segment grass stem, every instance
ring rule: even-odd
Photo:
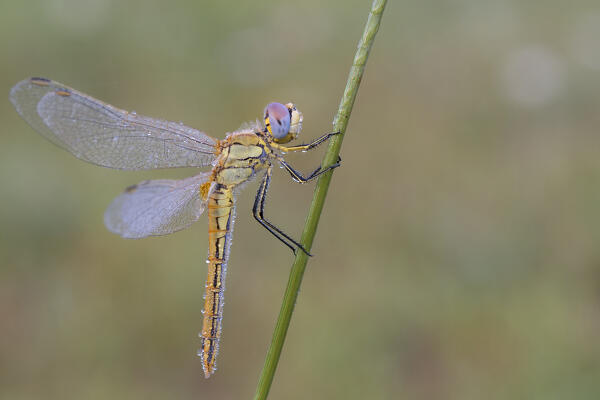
[[[379,27],[387,0],[374,0],[348,76],[347,83],[334,122],[334,132],[342,132],[331,139],[322,163],[323,168],[333,164],[337,161],[347,126],[369,54]],[[289,326],[308,259],[307,254],[297,250],[273,336],[259,380],[254,400],[263,400],[267,398],[277,366]],[[320,176],[316,185],[312,201],[301,238],[301,244],[310,252],[332,175],[333,170]]]

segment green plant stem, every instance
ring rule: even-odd
[[[342,132],[330,140],[329,146],[322,162],[324,168],[335,163],[338,158],[342,142],[370,51],[380,24],[383,13],[387,0],[374,0],[367,21],[363,34],[360,40],[348,78],[344,93],[334,120],[334,132]],[[270,389],[286,336],[307,262],[308,257],[303,251],[297,251],[284,296],[279,316],[277,320],[271,344],[259,380],[254,399],[259,400],[266,399]],[[301,243],[307,251],[311,249],[333,171],[324,174],[318,179],[309,211],[301,238]]]

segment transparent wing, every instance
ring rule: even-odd
[[[237,131],[261,131],[265,128],[264,127],[259,120],[255,120],[257,121],[253,121],[243,122],[240,126]]]
[[[210,173],[203,173],[196,176],[180,180],[155,180],[145,181],[128,188],[111,203],[105,212],[104,221],[106,226],[109,230],[126,238],[138,238],[168,234],[185,228],[198,219],[204,210],[205,204],[200,195],[200,186],[210,179]]]
[[[130,170],[193,166],[208,166],[214,160],[216,140],[201,132],[178,123],[151,118],[124,111],[56,82],[42,78],[31,78],[18,83],[11,89],[10,98],[18,113],[37,131],[51,141],[85,161],[106,167]]]

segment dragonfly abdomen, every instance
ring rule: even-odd
[[[207,261],[208,267],[203,315],[203,326],[201,334],[201,349],[199,353],[202,361],[205,377],[209,377],[215,370],[221,330],[221,324],[224,301],[225,280],[235,214],[234,203],[232,189],[227,186],[217,184],[217,186],[209,196],[207,204],[209,224],[209,248]]]

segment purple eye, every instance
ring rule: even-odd
[[[287,135],[290,129],[290,111],[287,107],[280,103],[270,103],[265,110],[265,124],[275,139],[282,139]]]

